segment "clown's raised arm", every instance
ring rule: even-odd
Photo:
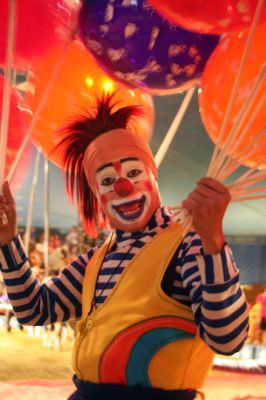
[[[55,148],[61,152],[66,174],[68,193],[76,199],[85,227],[97,220],[100,208],[114,230],[102,247],[91,250],[63,269],[58,277],[54,277],[41,286],[32,273],[20,237],[17,233],[14,201],[7,185],[1,198],[1,210],[8,216],[8,225],[0,225],[0,263],[10,300],[21,324],[39,325],[76,318],[80,320],[74,351],[74,369],[78,382],[109,383],[123,383],[127,386],[141,385],[178,392],[190,388],[196,389],[201,387],[215,352],[228,355],[240,350],[246,338],[248,327],[248,307],[239,283],[239,271],[234,263],[230,249],[225,242],[222,227],[223,217],[230,199],[227,189],[217,181],[207,178],[199,180],[195,189],[182,204],[192,212],[194,231],[184,235],[182,226],[174,220],[167,207],[161,204],[157,181],[157,171],[151,151],[145,140],[129,128],[131,119],[142,114],[138,106],[124,107],[113,112],[112,95],[99,101],[98,110],[71,123],[64,131],[64,135]],[[121,354],[121,347],[124,355],[123,364],[126,369],[126,376],[120,361],[117,369],[112,368]],[[191,399],[197,397],[181,397]]]

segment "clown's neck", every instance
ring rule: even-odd
[[[117,229],[115,232],[116,234],[117,241],[118,243],[123,241],[127,239],[136,239],[145,236],[150,233],[155,232],[155,233],[160,230],[167,226],[172,222],[171,219],[171,215],[167,207],[162,207],[158,208],[149,221],[142,229],[137,231],[131,232]]]

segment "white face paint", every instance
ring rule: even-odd
[[[101,166],[96,174],[97,188],[97,197],[100,205],[110,222],[115,228],[130,231],[136,231],[141,229],[145,226],[156,210],[160,205],[160,199],[157,182],[151,170],[145,163],[138,159],[131,157],[119,160],[113,160],[109,163]]]

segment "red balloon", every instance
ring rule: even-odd
[[[245,28],[251,24],[259,0],[162,0],[149,0],[153,7],[164,16],[164,17],[178,25],[189,30],[204,33],[220,34]],[[259,22],[266,22],[266,3],[264,3],[262,14]]]
[[[9,171],[25,135],[29,119],[28,109],[25,104],[23,97],[12,88],[10,103],[9,125],[8,134],[6,155],[6,159],[5,176],[6,177]],[[26,176],[26,170],[29,165],[31,156],[30,150],[27,148],[19,164],[14,176],[14,180],[12,182],[12,189],[15,190],[24,180]],[[0,116],[2,116],[2,104],[3,82],[4,84],[3,77],[0,76],[0,94],[1,98],[0,103]]]
[[[15,2],[15,23],[14,65],[18,68],[26,68],[33,56],[41,56],[56,40],[65,40],[70,25],[78,8],[78,0],[23,0]],[[10,8],[11,0],[0,0],[0,14],[1,18],[0,31],[0,65],[5,62]]]
[[[238,70],[248,34],[248,31],[240,33],[236,33],[224,36],[216,48],[208,62],[202,77],[200,94],[199,98],[200,102],[200,113],[205,127],[209,135],[214,142],[216,143]],[[266,103],[265,95],[266,91],[266,79],[263,79],[259,87],[259,90],[252,103],[248,113],[239,130],[241,133],[246,126],[248,129],[240,148],[236,149],[234,145],[237,141],[238,135],[228,152],[233,157],[243,156],[242,150],[248,149],[254,151],[243,163],[248,166],[254,166],[266,156],[266,134],[258,140],[256,136],[266,128],[266,115],[265,111]],[[260,71],[266,60],[265,41],[266,35],[266,24],[257,27],[254,37],[243,72],[241,76],[235,99],[224,134],[220,147],[224,147],[231,130],[237,120],[240,111],[248,98],[250,98],[252,88]],[[263,168],[266,168],[266,161],[264,160]],[[259,107],[261,101],[263,106]],[[256,140],[255,144],[252,140]]]

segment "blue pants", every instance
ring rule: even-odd
[[[74,375],[73,380],[77,389],[69,398],[68,400],[191,400],[195,399],[197,394],[195,390],[166,390],[136,386],[128,386],[116,384],[104,384],[90,383],[80,380]]]

